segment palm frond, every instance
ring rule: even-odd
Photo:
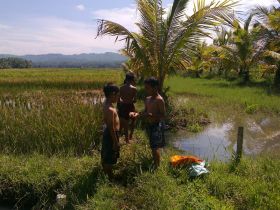
[[[244,30],[248,32],[249,30],[249,28],[252,22],[253,18],[255,14],[253,13],[251,13],[247,18],[244,23]]]
[[[218,24],[226,22],[233,22],[233,16],[232,12],[233,6],[237,3],[227,0],[217,3],[213,2],[207,6],[204,0],[198,0],[194,8],[194,14],[188,18],[182,23],[181,30],[170,40],[168,45],[169,51],[169,57],[170,63],[174,59],[175,55],[179,55],[186,56],[185,53],[192,53],[194,48],[202,37],[209,36],[208,30],[215,28]]]

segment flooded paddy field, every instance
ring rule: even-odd
[[[242,115],[228,116],[229,117],[223,116],[222,120],[211,119],[211,123],[205,127],[200,131],[196,133],[189,132],[185,130],[179,130],[176,132],[168,135],[170,145],[182,151],[183,154],[193,154],[208,160],[216,160],[227,161],[233,158],[236,151],[237,137],[239,127],[244,127],[244,134],[243,153],[247,156],[256,156],[261,155],[278,156],[280,153],[280,118],[278,115],[264,114],[251,115],[243,114]]]

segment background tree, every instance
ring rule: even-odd
[[[280,88],[280,0],[277,0],[279,4],[270,8],[260,7],[258,7],[255,11],[259,18],[260,22],[260,33],[262,36],[262,42],[266,44],[267,45],[267,49],[264,55],[264,56],[266,63],[273,65],[276,65],[276,69],[274,81],[274,85],[279,88]],[[269,68],[271,68],[270,65]]]
[[[209,35],[208,30],[213,28],[221,23],[232,22],[233,16],[232,11],[235,4],[232,0],[224,0],[217,3],[213,2],[207,5],[204,0],[198,0],[194,6],[194,13],[190,16],[186,16],[187,5],[190,0],[174,0],[171,10],[166,14],[166,9],[163,9],[161,0],[137,0],[137,10],[139,11],[140,21],[135,24],[139,27],[139,32],[132,32],[120,24],[107,20],[98,20],[98,31],[97,36],[108,35],[115,36],[117,40],[125,41],[125,47],[121,52],[129,57],[131,70],[140,72],[142,76],[156,76],[160,81],[160,90],[162,90],[165,79],[169,72],[175,69],[182,70],[187,70],[191,62],[191,57],[194,53],[197,45],[202,38]]]
[[[236,19],[233,24],[233,31],[231,43],[229,43],[226,45],[222,45],[223,50],[221,56],[226,59],[227,63],[231,63],[233,69],[235,69],[244,82],[248,82],[250,79],[250,70],[258,65],[262,55],[267,45],[260,45],[259,42],[260,38],[257,32],[257,29],[253,23],[254,14],[250,14],[246,19],[242,25]]]
[[[0,61],[0,69],[4,69],[17,68],[21,69],[22,68],[30,68],[32,67],[32,63],[33,62],[29,61],[19,58],[10,57],[6,58],[1,58]]]

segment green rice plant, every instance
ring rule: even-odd
[[[105,83],[112,82],[120,84],[122,77],[122,73],[119,68],[114,70],[110,69],[37,69],[19,70],[15,69],[11,70],[0,70],[0,88],[3,92],[12,91],[35,90],[59,89],[66,90],[70,89],[74,90],[85,89],[99,89],[103,87]]]
[[[44,94],[35,94],[35,95],[18,98],[17,101],[29,101],[27,106],[20,106],[16,107],[4,106],[0,107],[0,113],[1,117],[0,126],[0,152],[7,154],[24,154],[37,153],[50,155],[63,153],[76,155],[87,154],[93,149],[97,149],[99,146],[102,121],[102,113],[100,105],[94,105],[86,104],[78,97],[73,96],[71,97],[62,97],[56,96],[50,97]]]

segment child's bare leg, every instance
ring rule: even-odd
[[[122,133],[124,128],[123,127],[123,120],[124,119],[120,118],[120,131],[119,129],[120,135],[124,134]]]
[[[135,119],[133,119],[131,120],[130,129],[129,140],[132,140],[134,132],[135,124]]]
[[[129,130],[128,132],[129,127],[128,122],[129,124],[128,120],[124,119],[121,119],[122,128],[123,128],[125,136],[125,139],[126,143],[129,143]]]
[[[113,175],[113,166],[108,164],[102,164],[103,170],[106,175],[108,175],[110,181],[111,179],[112,181]]]
[[[158,168],[160,164],[160,149],[158,148],[156,149],[152,149],[152,153],[154,162],[156,168]]]

